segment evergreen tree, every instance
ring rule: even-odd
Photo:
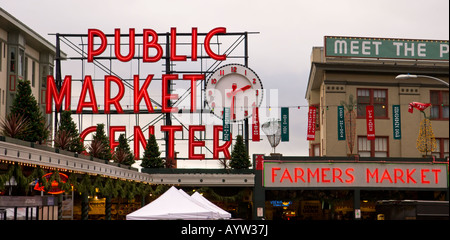
[[[160,156],[161,152],[160,154],[159,148],[154,135],[150,135],[150,139],[149,137],[144,153],[144,154],[141,165],[141,167],[148,168],[162,168],[164,165],[162,158]]]
[[[121,134],[119,137],[119,144],[117,148],[116,147],[116,152],[114,157],[115,161],[125,165],[130,165],[130,166],[135,163],[134,156],[131,152],[130,147],[126,138],[124,134]]]
[[[71,137],[71,142],[68,147],[67,150],[74,152],[80,153],[84,151],[85,149],[83,142],[82,142],[75,124],[71,116],[71,112],[69,111],[62,111],[61,114],[60,124],[57,135],[58,134],[60,134],[62,130],[69,134],[70,139]],[[58,147],[57,145],[55,142],[55,146]]]
[[[248,169],[251,165],[250,161],[249,160],[249,156],[246,150],[246,148],[243,141],[243,137],[240,135],[238,135],[236,141],[236,142],[233,148],[231,156],[230,167],[234,169]]]
[[[19,114],[25,117],[29,123],[29,128],[26,134],[21,134],[18,138],[26,141],[33,142],[39,142],[40,145],[43,142],[49,137],[50,131],[43,113],[40,109],[39,105],[32,93],[30,83],[29,81],[19,81],[16,95],[13,101],[11,108],[11,113],[15,114]]]
[[[110,146],[109,141],[105,133],[104,128],[104,124],[97,124],[97,127],[96,132],[93,138],[93,141],[97,141],[102,143],[103,148],[100,152],[93,154],[91,153],[92,156],[98,158],[106,160],[110,160],[112,159],[112,155]]]

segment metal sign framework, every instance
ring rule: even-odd
[[[196,114],[197,120],[201,126],[203,119],[203,113],[211,113],[204,96],[207,79],[219,67],[231,61],[241,63],[248,67],[248,35],[253,34],[258,34],[258,32],[233,32],[215,35],[215,42],[211,41],[210,45],[215,47],[216,53],[226,55],[227,60],[223,61],[214,60],[203,51],[203,42],[197,40],[200,52],[197,57],[198,61],[173,62],[170,57],[171,33],[158,33],[158,44],[165,49],[161,59],[164,61],[160,70],[164,74],[205,74],[205,81],[198,81],[197,85],[200,89],[200,108],[194,113],[180,109],[178,113]],[[56,37],[55,82],[59,91],[62,85],[62,60],[70,66],[70,62],[81,62],[81,75],[73,78],[73,83],[82,84],[85,76],[93,73],[93,81],[103,81],[103,79],[96,79],[95,74],[97,69],[104,73],[115,76],[122,80],[126,89],[133,91],[133,77],[127,77],[123,73],[124,65],[130,64],[130,71],[136,70],[131,74],[145,75],[146,68],[154,68],[159,63],[144,63],[142,59],[142,43],[136,42],[137,52],[128,63],[119,62],[115,56],[112,41],[108,41],[107,48],[103,55],[96,57],[92,63],[87,62],[87,42],[88,34],[64,34],[56,33]],[[156,109],[152,113],[145,109],[135,114],[132,108],[123,110],[125,115],[135,115],[136,127],[140,125],[140,118],[153,114],[153,117],[145,126],[141,127],[142,131],[148,130],[150,126],[162,121],[168,126],[172,125],[174,119],[182,126],[184,130],[189,130],[186,125],[172,113],[161,113],[161,102],[149,98]],[[77,113],[79,132],[83,129],[83,120],[85,115],[91,115],[91,122],[95,115],[104,114],[103,109],[96,113],[84,109],[81,114]],[[183,39],[191,39],[192,33],[176,33],[178,53],[183,50],[183,46],[190,45],[190,43],[183,42]],[[243,135],[248,153],[249,148],[248,119],[238,125],[239,134]],[[191,90],[189,85],[176,101],[168,101],[168,106],[173,107],[180,106],[184,100],[189,98]],[[106,114],[106,128],[108,132],[111,124],[111,116],[116,116],[117,111],[112,109],[110,113]],[[68,47],[67,58],[61,59],[61,44]],[[169,141],[168,132],[163,137],[157,140],[165,140],[165,151],[168,152]],[[195,139],[203,141],[209,141],[213,139],[206,137],[206,131]],[[174,84],[171,80],[166,93],[172,94]],[[55,111],[55,135],[58,125],[58,115]],[[208,33],[197,33],[198,38],[205,37]],[[121,39],[129,39],[129,34],[121,34]],[[114,34],[105,34],[108,39],[114,39]],[[144,34],[135,34],[135,38],[139,39]],[[132,132],[128,137],[129,142],[134,137]],[[206,144],[205,149],[212,154],[212,151]],[[186,140],[182,132],[182,137],[175,140]],[[192,59],[191,55],[187,54],[187,59]],[[154,77],[153,80],[161,80],[161,78]],[[187,66],[188,70],[180,68]],[[178,156],[177,159],[187,159]],[[120,45],[127,46],[127,42]],[[191,67],[192,63],[198,66]],[[117,67],[116,61],[120,63]],[[72,114],[76,113],[73,109]],[[136,65],[132,66],[134,61]]]

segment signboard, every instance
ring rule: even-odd
[[[338,119],[338,141],[347,139],[346,138],[345,135],[345,117],[344,119],[345,114],[344,107],[342,106],[338,106],[337,111],[339,112],[337,113]]]
[[[223,141],[230,141],[231,124],[230,123],[230,108],[228,107],[224,107],[224,111],[223,126]]]
[[[443,164],[397,163],[393,164],[379,163],[303,163],[287,162],[283,163],[266,161],[264,164],[264,187],[271,187],[313,188],[410,188],[419,189],[423,188],[432,189],[444,189],[448,187],[448,165],[444,163]]]
[[[261,141],[260,140],[260,133],[259,116],[259,109],[256,107],[253,108],[252,121],[252,141],[257,142]]]
[[[353,37],[325,36],[325,53],[326,57],[343,57],[366,58],[380,58],[403,59],[441,60],[449,61],[449,40],[427,40],[405,39],[368,38],[362,37]]]
[[[282,108],[281,109],[281,141],[284,142],[289,141],[289,108],[284,107]]]
[[[367,140],[375,140],[375,130],[374,111],[374,106],[372,105],[367,105],[366,108],[366,116],[367,134]]]
[[[400,105],[393,105],[393,138],[396,139],[401,139],[401,120]]]
[[[190,44],[181,43],[191,48],[190,55],[186,55],[176,51],[178,38],[181,35],[174,26],[167,34],[159,34],[152,29],[143,29],[141,34],[137,34],[134,28],[130,28],[128,34],[122,33],[120,29],[115,29],[114,34],[106,34],[98,29],[88,29],[88,33],[79,35],[82,39],[87,38],[86,54],[80,58],[89,64],[101,59],[115,59],[124,63],[132,61],[139,56],[139,60],[146,64],[156,63],[162,60],[172,62],[194,62],[198,60],[198,46],[205,50],[206,55],[201,56],[224,62],[227,58],[227,54],[218,54],[212,47],[211,41],[215,36],[227,34],[226,27],[217,27],[204,34],[198,32],[196,27],[192,28]],[[149,87],[156,74],[149,73],[144,76],[137,74],[133,75],[132,84],[126,82],[116,74],[103,76],[103,87],[98,88],[93,86],[95,79],[87,73],[81,81],[82,85],[79,94],[75,94],[77,97],[76,114],[87,112],[94,114],[130,114],[122,108],[125,94],[131,94],[133,99],[133,114],[146,113],[155,113],[156,106],[151,105],[156,101],[150,94]],[[200,81],[205,81],[205,74],[161,74],[161,93],[160,98],[161,106],[158,106],[158,111],[163,114],[177,113],[180,109],[168,103],[180,99],[178,94],[172,93],[171,86],[173,81],[187,81],[191,86],[188,92],[191,96],[190,113],[197,113],[196,102],[197,97],[196,87]],[[45,99],[46,106],[44,111],[48,114],[57,113],[63,110],[71,110],[72,102],[72,76],[56,77],[48,74],[47,79]],[[222,126],[213,124],[213,158],[219,158],[219,153],[223,152],[226,158],[230,158],[229,149],[231,145],[230,109],[228,109],[227,119]],[[166,159],[175,159],[175,134],[183,130],[183,126],[166,122],[159,130],[166,135]],[[204,154],[195,154],[192,150],[196,147],[205,147],[205,141],[200,141],[195,138],[195,132],[206,132],[205,125],[190,125],[189,130],[189,159],[201,160],[206,158]],[[140,126],[133,126],[134,139],[135,159],[140,159],[139,151],[141,145],[145,148],[147,142]],[[234,93],[248,91],[256,85],[254,96],[261,96],[262,85],[256,75],[251,78],[251,85],[241,86]],[[109,126],[109,134],[111,149],[118,143],[114,140],[115,132],[127,132],[126,126]],[[80,134],[81,142],[90,133],[96,131],[96,125],[84,129]],[[240,73],[241,69],[233,66],[228,69],[234,73]],[[224,132],[222,137],[227,143],[220,145],[220,131]],[[247,69],[242,68],[243,76],[251,77]],[[149,134],[155,134],[155,126],[149,126]],[[157,38],[166,36],[166,43],[162,44]],[[225,70],[219,70],[218,74],[222,76]],[[98,101],[98,97],[101,91],[102,101]],[[241,109],[236,105],[231,104],[232,108]],[[139,106],[145,101],[144,110]],[[126,55],[121,51],[128,47]],[[203,43],[198,42],[199,38],[204,38]],[[104,56],[110,50],[109,57]],[[104,110],[99,110],[100,106],[104,106]],[[247,109],[243,113],[248,116]],[[218,82],[211,79],[214,84]],[[127,92],[130,88],[133,92]],[[254,106],[259,106],[255,102]]]
[[[315,136],[316,120],[316,107],[312,106],[309,107],[308,117],[308,121],[307,136],[307,140],[315,140]]]

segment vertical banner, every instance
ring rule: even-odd
[[[282,109],[281,107],[281,141],[284,142],[289,141],[289,108],[287,108],[283,107]]]
[[[223,141],[230,141],[231,124],[230,123],[230,108],[228,107],[224,107],[223,125]]]
[[[312,106],[309,107],[308,118],[308,123],[307,136],[307,140],[315,140],[315,135],[316,117],[316,107]]]
[[[259,117],[259,111],[257,107],[255,107],[253,108],[252,121],[252,141],[257,142],[261,141],[260,140],[260,134]]]
[[[401,118],[400,109],[400,105],[393,105],[393,111],[392,109],[393,115],[393,138],[396,139],[401,139]]]
[[[338,141],[342,140],[346,140],[345,129],[345,111],[343,106],[338,106],[337,111],[338,123]]]
[[[375,140],[375,131],[374,112],[374,106],[372,105],[367,105],[366,108],[366,115],[367,133],[367,139],[370,140]]]

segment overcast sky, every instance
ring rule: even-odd
[[[190,32],[192,27],[197,27],[200,32],[206,32],[216,27],[226,27],[228,32],[248,31],[261,33],[249,37],[249,65],[260,77],[266,89],[277,89],[279,94],[278,103],[283,106],[307,105],[304,96],[310,69],[310,55],[313,46],[324,46],[323,37],[327,35],[369,37],[426,39],[449,40],[449,0],[375,0],[371,1],[359,0],[333,1],[329,0],[301,1],[231,0],[226,1],[200,0],[167,0],[163,1],[135,0],[120,1],[116,0],[101,1],[85,0],[70,1],[50,0],[0,0],[1,7],[54,44],[56,39],[47,33],[75,33],[86,34],[89,28],[97,28],[106,33],[112,33],[116,27],[126,31],[130,28],[135,28],[137,33],[142,33],[142,28],[150,28],[158,32],[169,32],[171,27],[176,27],[179,32]],[[290,109],[290,142],[280,144],[277,150],[285,155],[308,155],[308,146],[306,136],[307,108]],[[270,153],[269,143],[265,140],[257,144],[253,143],[250,148],[251,153]]]

